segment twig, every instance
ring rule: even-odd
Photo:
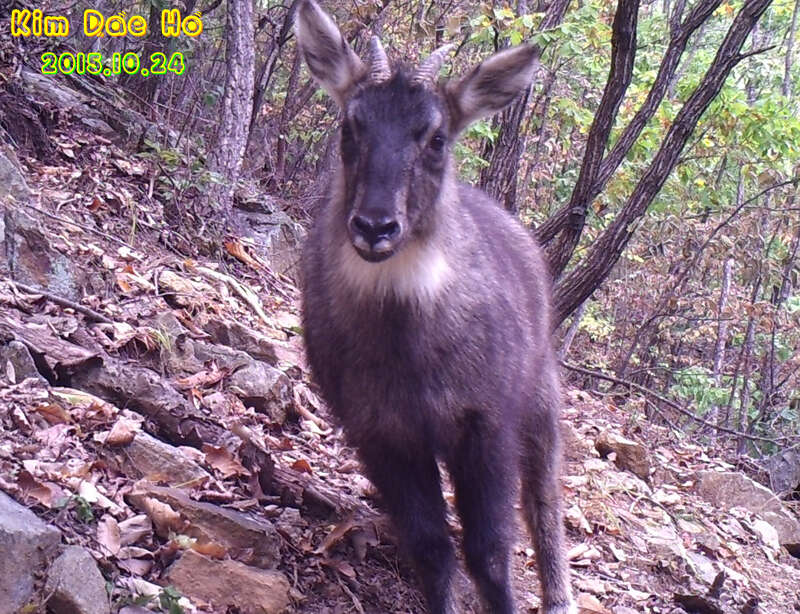
[[[22,202],[23,205],[53,219],[76,227],[90,232],[132,249],[136,249],[131,244],[114,236],[98,230],[78,223],[73,220],[56,215],[45,210],[28,203]]]
[[[331,427],[326,421],[298,403],[294,403],[294,410],[303,418],[312,422],[321,429],[326,431],[330,429]]]
[[[782,437],[775,439],[752,435],[717,425],[697,416],[693,413],[676,402],[669,399],[663,396],[649,388],[630,381],[621,379],[604,373],[569,364],[562,361],[560,364],[565,368],[572,371],[635,389],[652,397],[697,422],[716,430],[740,437],[755,441],[763,441],[777,445],[782,441],[788,441],[789,437]]]
[[[225,282],[239,294],[241,298],[245,300],[262,320],[269,326],[273,326],[273,322],[270,321],[265,313],[258,297],[254,291],[237,280],[232,277],[227,275],[202,266],[197,266],[197,271],[206,276],[219,281]]]
[[[740,61],[752,56],[764,53],[769,51],[777,47],[777,45],[770,45],[770,46],[759,48],[745,53],[741,53],[736,57],[738,57],[737,61]]]
[[[55,295],[44,290],[40,289],[12,280],[7,280],[10,285],[29,294],[35,294],[40,295],[52,302],[65,307],[73,309],[83,314],[91,321],[114,324],[114,321],[103,315],[85,306],[79,304],[68,299]]]
[[[349,596],[352,601],[354,608],[361,614],[365,614],[365,611],[360,601],[342,580],[340,571],[337,575],[338,582],[343,591]],[[336,569],[336,566],[331,565],[332,569]]]

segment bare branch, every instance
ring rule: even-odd
[[[606,278],[619,258],[633,233],[633,224],[645,213],[676,164],[681,153],[703,113],[718,94],[734,66],[741,60],[740,51],[746,39],[772,0],[748,0],[735,18],[712,63],[701,82],[678,113],[665,138],[661,147],[620,213],[595,242],[589,255],[574,269],[560,279],[555,288],[555,310],[554,325],[555,327],[586,299]]]
[[[639,0],[618,0],[612,31],[611,67],[604,92],[590,130],[579,176],[566,209],[568,213],[566,226],[557,243],[548,250],[549,267],[552,274],[557,277],[567,264],[582,233],[588,208],[592,199],[591,191],[597,177],[602,159],[618,110],[632,79],[636,49]]]
[[[671,39],[660,66],[655,80],[644,102],[633,118],[623,131],[613,148],[600,164],[600,168],[593,178],[593,183],[590,189],[584,189],[585,199],[580,205],[585,216],[591,203],[602,190],[612,175],[620,165],[644,128],[653,116],[667,92],[691,36],[713,13],[722,1],[714,0],[710,2],[699,2],[680,26],[671,28]],[[571,208],[568,204],[535,230],[536,239],[546,245],[568,224]],[[554,275],[560,274],[563,267],[551,269]],[[679,14],[677,6],[673,18]]]
[[[625,380],[597,371],[588,369],[567,363],[562,361],[560,364],[566,369],[592,377],[605,380],[615,384],[634,389],[647,395],[699,423],[712,429],[749,440],[769,442],[776,445],[783,441],[788,441],[790,438],[783,437],[774,439],[752,435],[717,425],[698,416],[678,403],[666,397],[651,389],[631,381]]]

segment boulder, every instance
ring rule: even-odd
[[[254,568],[232,560],[213,560],[192,550],[188,550],[168,569],[167,578],[181,593],[191,598],[212,604],[214,611],[220,612],[234,609],[245,614],[278,614],[286,610],[289,605],[289,583],[282,573]]]
[[[105,580],[100,572],[92,555],[81,547],[69,546],[53,563],[49,570],[44,593],[49,596],[47,604],[49,610],[61,614],[110,614],[109,601],[105,586]]]
[[[34,578],[57,552],[62,536],[57,529],[42,522],[35,514],[0,491],[0,569],[0,614],[16,614],[33,596],[35,585]]]
[[[77,301],[81,298],[84,281],[80,268],[67,256],[52,248],[47,234],[43,231],[41,222],[24,211],[5,205],[3,216],[3,236],[0,242],[5,248],[0,255],[0,270],[6,270],[11,278],[22,283],[42,289],[69,300]]]
[[[773,490],[780,495],[795,490],[800,490],[800,451],[796,450],[786,450],[771,457],[767,462],[770,478],[770,482]]]
[[[696,492],[707,501],[722,508],[741,507],[759,515],[774,527],[777,532],[780,543],[790,549],[795,548],[800,544],[800,522],[786,509],[778,498],[767,488],[740,473],[730,472],[702,471],[696,475]]]
[[[17,383],[27,378],[34,378],[46,383],[46,379],[40,374],[28,349],[24,344],[16,340],[11,340],[8,344],[0,346],[0,377],[6,376],[10,379],[13,379],[12,383]],[[10,370],[8,366],[10,363]]]
[[[239,512],[208,503],[195,501],[191,499],[179,490],[153,486],[146,486],[128,495],[128,499],[139,508],[147,509],[145,498],[152,498],[168,505],[179,514],[185,523],[182,532],[197,539],[201,544],[215,544],[223,547],[231,557],[250,565],[266,569],[275,567],[280,559],[280,548],[281,540],[274,526],[269,522],[253,518]]]
[[[287,408],[291,406],[292,398],[290,380],[283,372],[262,362],[254,361],[235,371],[229,380],[230,389],[246,403],[267,414],[272,421],[281,424],[287,419]]]
[[[17,201],[24,201],[31,197],[31,193],[21,169],[21,166],[12,147],[0,142],[0,203],[5,202],[10,196]]]
[[[209,334],[216,343],[243,351],[255,359],[266,362],[272,365],[276,364],[278,360],[275,341],[264,335],[245,326],[238,322],[212,318],[203,325],[203,330]]]
[[[648,455],[646,450],[641,444],[609,431],[603,431],[598,437],[595,443],[595,447],[600,454],[605,457],[612,453],[616,454],[614,463],[621,469],[630,471],[635,475],[644,480],[648,480],[651,469]]]
[[[143,478],[153,482],[163,482],[172,486],[182,486],[187,487],[205,483],[211,477],[206,471],[176,448],[140,430],[128,445],[104,448],[104,456],[130,478]]]
[[[300,253],[299,246],[304,235],[303,227],[292,220],[290,216],[277,208],[271,211],[245,211],[236,207],[233,211],[233,218],[238,227],[247,229],[246,234],[254,240],[257,253],[267,262],[274,272],[297,278]]]

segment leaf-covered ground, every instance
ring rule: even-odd
[[[0,488],[61,530],[66,542],[89,548],[108,581],[115,609],[141,604],[156,611],[249,611],[236,597],[236,583],[215,595],[191,594],[191,575],[204,573],[196,558],[238,561],[237,573],[265,569],[280,572],[286,583],[279,585],[294,612],[424,612],[412,574],[397,547],[371,487],[317,395],[303,359],[297,291],[288,276],[276,273],[245,239],[221,244],[219,260],[190,259],[169,249],[171,232],[156,209],[137,201],[154,169],[148,161],[132,160],[107,140],[73,131],[56,140],[63,154],[59,165],[22,161],[32,197],[5,207],[28,245],[44,237],[27,264],[84,291],[75,301],[63,301],[62,286],[47,287],[48,297],[5,280],[0,283],[0,341],[19,340],[19,356],[0,365]],[[679,612],[788,613],[799,610],[800,562],[779,546],[774,526],[762,518],[772,501],[735,467],[677,432],[648,424],[635,398],[618,408],[613,398],[600,398],[573,388],[567,379],[564,416],[566,458],[563,480],[573,582],[583,613]],[[535,612],[539,603],[535,561],[528,538],[521,531],[513,555],[515,590],[521,611]],[[457,583],[467,611],[473,608],[470,585],[462,573]],[[458,522],[452,518],[453,536],[458,539]]]

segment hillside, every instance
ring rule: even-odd
[[[43,155],[6,143],[0,151],[0,200],[3,205],[0,296],[0,489],[18,503],[0,496],[0,541],[7,559],[0,564],[0,611],[108,612],[98,601],[108,589],[114,612],[422,612],[421,599],[372,489],[316,393],[303,358],[298,292],[290,276],[295,238],[281,249],[281,267],[261,238],[220,240],[214,259],[177,231],[147,196],[160,162],[86,126],[84,114],[62,110],[47,139],[55,147]],[[563,478],[573,583],[583,613],[703,613],[782,614],[800,610],[800,523],[794,511],[757,482],[764,477],[750,467],[736,467],[676,429],[651,424],[643,418],[648,398],[629,390],[623,410],[615,396],[582,391],[574,371],[565,370],[564,430],[567,454]],[[520,534],[514,556],[515,588],[520,611],[537,612],[538,592],[533,553],[526,536]],[[280,203],[255,194],[243,216],[287,216]],[[465,612],[476,607],[466,578],[461,581]],[[48,574],[43,572],[65,545],[81,547],[64,551]],[[65,87],[52,94],[81,95]],[[27,506],[43,525],[17,506]]]

